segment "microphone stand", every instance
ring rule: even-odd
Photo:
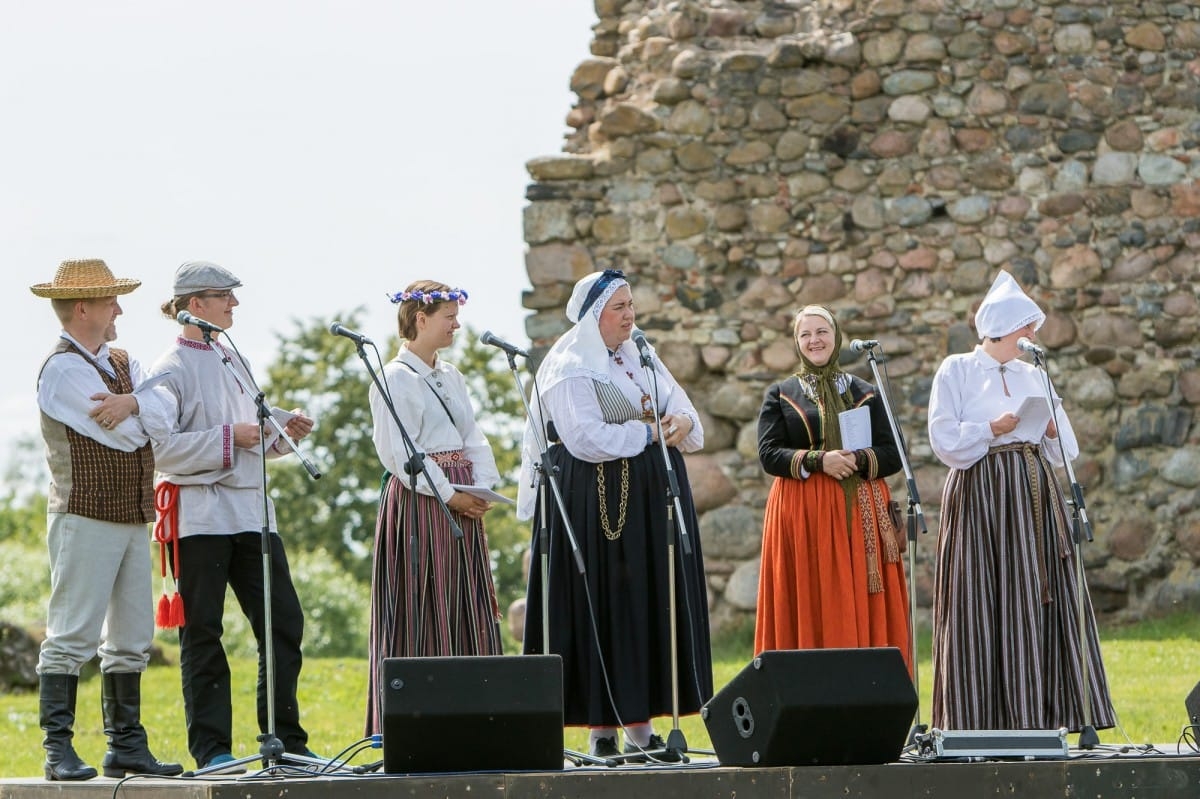
[[[1094,540],[1093,531],[1087,512],[1082,489],[1076,477],[1071,459],[1067,457],[1062,439],[1062,429],[1059,424],[1052,383],[1047,370],[1043,351],[1033,350],[1034,366],[1041,369],[1044,380],[1043,387],[1048,408],[1055,422],[1059,450],[1070,485],[1071,495],[1066,501],[1072,508],[1072,527],[1076,558],[1077,623],[1080,636],[1080,664],[1082,679],[1083,724],[1079,734],[1078,748],[1090,750],[1101,744],[1092,717],[1090,678],[1090,659],[1085,598],[1087,593],[1082,547],[1085,539],[1089,542]]]
[[[679,696],[678,616],[677,612],[675,544],[674,538],[668,532],[668,605],[670,616],[670,637],[672,696],[672,726],[663,749],[644,752],[652,759],[665,754],[668,761],[689,762],[686,754],[690,751],[702,754],[716,754],[705,750],[689,750],[685,736],[680,727]],[[651,389],[651,403],[660,451],[667,475],[667,508],[668,524],[677,533],[684,557],[692,555],[692,548],[682,507],[678,479],[670,458],[663,434],[660,410],[657,374],[651,362],[648,344],[643,346],[644,340],[636,342],[641,365]],[[690,602],[686,594],[687,586],[685,581],[685,605],[690,608]],[[689,625],[692,620],[689,611]]]
[[[320,759],[286,752],[283,743],[276,735],[275,685],[276,681],[272,605],[270,506],[267,491],[266,452],[266,425],[270,424],[280,439],[289,444],[312,479],[319,479],[322,475],[308,458],[300,451],[298,442],[291,439],[273,415],[264,395],[247,371],[247,381],[236,368],[228,352],[214,346],[213,331],[206,326],[197,326],[210,350],[220,357],[221,362],[243,393],[254,397],[259,428],[259,447],[261,467],[262,507],[261,545],[263,578],[263,615],[265,679],[267,717],[267,729],[256,738],[260,743],[259,754],[232,760],[217,765],[186,772],[183,776],[197,776],[233,770],[258,759],[264,764],[263,772],[271,771],[281,762],[325,768],[329,767],[330,762]]]
[[[506,348],[502,348],[506,355],[509,369],[513,377],[539,452],[539,460],[535,468],[541,476],[538,482],[539,526],[537,533],[538,547],[540,551],[539,568],[541,581],[542,643],[542,654],[550,654],[549,602],[549,528],[545,487],[549,484],[579,575],[586,575],[586,566],[568,515],[557,477],[557,471],[549,459],[548,442],[543,430],[536,422],[515,360],[517,352]],[[609,759],[595,757],[590,754],[564,749],[564,756],[576,764],[603,765],[610,763]]]
[[[455,539],[461,542],[464,534],[447,505],[434,486],[425,465],[425,453],[418,449],[400,419],[389,391],[372,366],[366,354],[364,346],[366,341],[355,338],[356,350],[401,436],[407,459],[402,467],[409,480],[409,489],[413,494],[414,500],[409,503],[409,586],[414,598],[419,584],[419,562],[417,556],[417,532],[419,513],[415,499],[417,492],[417,478],[423,475],[435,500],[445,516]],[[411,656],[416,656],[418,637],[420,630],[416,609],[407,606],[409,624],[407,647]],[[377,664],[371,664],[373,670]]]
[[[868,348],[867,354],[877,393],[882,402],[893,437],[896,442],[905,478],[908,495],[906,521],[908,572],[910,581],[915,580],[917,533],[926,534],[928,530],[912,468],[907,453],[907,445],[899,426],[878,366],[878,362],[873,348]],[[910,632],[910,651],[913,674],[913,682],[919,695],[918,638],[916,628],[916,592],[911,584],[908,588]],[[917,743],[917,737],[927,732],[927,727],[921,720],[920,701],[907,742],[910,746]]]

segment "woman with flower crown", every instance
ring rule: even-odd
[[[439,351],[452,345],[460,307],[467,301],[467,292],[436,281],[417,281],[390,298],[398,306],[399,352],[383,369],[384,382],[399,419],[418,450],[424,453],[425,476],[417,477],[415,492],[404,466],[411,457],[383,396],[374,385],[370,392],[376,451],[387,472],[377,518],[374,549],[369,642],[370,666],[366,734],[382,733],[382,665],[385,657],[502,655],[498,610],[483,519],[490,503],[454,486],[494,487],[500,477],[489,443],[477,424],[464,377],[454,366],[439,358]],[[447,504],[464,536],[457,540],[434,492]],[[414,516],[416,552],[411,551]],[[415,585],[412,573],[413,558],[417,560]]]
[[[679,711],[694,714],[712,694],[708,609],[699,531],[682,452],[698,451],[704,443],[698,412],[648,344],[667,454],[678,479],[681,506],[692,549],[687,555],[677,543],[667,472],[654,419],[652,385],[633,341],[635,315],[630,286],[619,269],[590,274],[577,283],[565,310],[574,326],[555,343],[536,372],[539,397],[524,440],[517,515],[529,519],[538,505],[533,530],[540,530],[543,504],[536,502],[534,467],[540,456],[537,439],[548,434],[550,461],[554,466],[587,574],[579,574],[563,523],[552,500],[547,501],[549,583],[543,586],[541,571],[542,541],[535,535],[524,640],[526,654],[544,653],[542,594],[548,593],[549,650],[563,659],[564,719],[568,725],[590,727],[590,753],[604,758],[618,755],[618,726],[626,730],[625,753],[664,749],[664,740],[653,731],[652,718],[673,712],[671,622],[677,624]],[[672,550],[676,576],[676,607],[668,599]],[[659,759],[675,757],[668,749]]]

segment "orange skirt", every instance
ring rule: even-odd
[[[902,557],[893,563],[879,556],[883,590],[873,594],[868,591],[867,550],[860,508],[851,513],[851,526],[848,530],[845,497],[840,482],[819,473],[804,480],[776,478],[771,489],[765,511],[754,651],[799,649],[878,647],[898,647],[912,674],[907,590]],[[877,530],[887,522],[877,518],[872,526],[876,553],[885,551]],[[885,483],[877,481],[886,499],[891,499]]]

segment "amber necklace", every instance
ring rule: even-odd
[[[626,366],[619,351],[609,351],[610,356],[616,364],[622,368],[631,381],[641,392],[641,407],[643,418],[649,418],[653,417],[652,398],[637,382],[631,369]]]

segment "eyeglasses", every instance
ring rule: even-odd
[[[214,299],[225,300],[236,299],[235,293],[231,290],[225,290],[221,291],[215,291],[205,292],[199,295],[203,299]]]

